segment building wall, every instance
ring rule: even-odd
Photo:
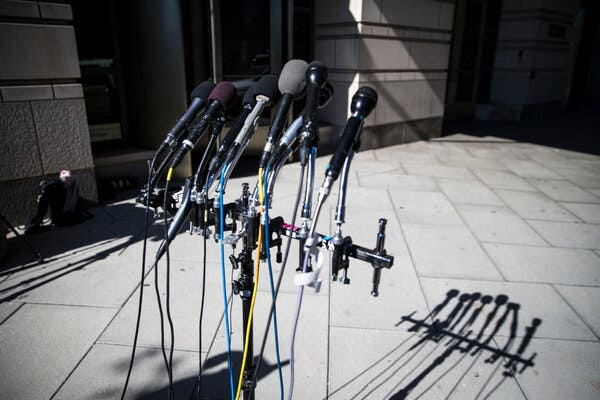
[[[72,14],[70,5],[30,1],[0,0],[0,98],[0,210],[12,223],[21,224],[34,214],[40,181],[45,178],[55,178],[62,169],[73,170],[81,187],[82,196],[92,201],[97,200],[93,163],[82,88],[78,80],[80,76],[74,29],[71,25]]]
[[[574,26],[576,14],[579,7],[579,1],[569,0],[503,0],[490,96],[490,103],[506,106],[517,120],[531,111],[552,105],[560,105],[566,94],[571,62],[571,49],[574,38]]]
[[[440,136],[441,132],[453,20],[454,6],[453,1],[425,0],[334,0],[315,2],[315,58],[324,62],[329,66],[329,77],[336,91],[333,102],[324,109],[321,116],[323,120],[335,125],[343,125],[349,114],[350,99],[361,85],[370,85],[378,91],[379,99],[377,107],[366,121],[362,147],[375,147]]]

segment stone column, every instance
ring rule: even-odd
[[[573,29],[579,2],[570,0],[505,0],[502,5],[495,59],[490,92],[490,102],[497,112],[502,118],[519,119],[544,110],[558,109],[566,94],[570,62],[570,51],[573,44]]]
[[[316,2],[315,19],[315,57],[329,65],[330,79],[336,90],[334,101],[321,113],[322,120],[335,125],[343,125],[349,114],[350,99],[360,86],[369,85],[378,91],[379,101],[377,107],[366,121],[362,148],[378,147],[440,136],[443,113],[453,20],[454,5],[453,1],[426,0],[334,0]]]
[[[0,211],[15,224],[24,223],[35,211],[39,182],[46,177],[53,178],[63,169],[69,169],[75,174],[81,186],[81,196],[93,201],[97,200],[93,163],[82,87],[78,82],[80,72],[70,5],[30,1],[0,0],[0,115]]]

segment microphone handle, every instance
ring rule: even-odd
[[[242,128],[245,120],[252,111],[252,106],[249,104],[245,104],[240,114],[231,127],[228,132],[223,139],[215,155],[211,160],[209,164],[207,175],[213,174],[220,166],[225,155],[226,155],[227,151],[237,136],[239,132]]]
[[[308,85],[308,86],[304,116],[304,125],[312,123],[316,123],[316,116],[318,109],[320,90],[319,86],[313,83]]]
[[[280,161],[282,157],[287,157],[288,153],[288,150],[293,144],[296,140],[302,125],[302,121],[303,117],[301,116],[296,118],[288,128],[283,134],[279,142],[270,157],[268,164],[272,166],[277,165]]]
[[[247,116],[241,129],[230,148],[225,159],[225,164],[231,164],[234,159],[237,160],[252,136],[258,123],[258,120],[262,112],[269,102],[269,98],[262,96],[258,96],[256,100],[256,104],[249,115]]]
[[[168,228],[166,240],[163,241],[156,254],[156,261],[160,260],[166,251],[166,248],[172,241],[179,232],[191,210],[194,203],[190,200],[191,184],[191,179],[187,178],[184,186],[181,204],[172,221]]]
[[[345,160],[348,156],[355,142],[362,127],[363,119],[357,116],[353,116],[348,119],[339,141],[337,148],[330,161],[326,170],[326,176],[330,177],[335,181],[338,177],[342,169]]]
[[[168,133],[165,139],[158,149],[155,153],[155,157],[159,157],[167,148],[174,146],[183,134],[187,125],[205,105],[205,101],[198,97],[194,97],[189,108],[185,112],[177,121],[173,128]]]
[[[225,124],[226,120],[224,113],[222,113],[215,121],[212,126],[210,138],[208,143],[206,147],[199,165],[193,179],[193,188],[197,190],[200,183],[200,177],[206,169],[209,158],[216,149],[215,143],[217,138],[220,134]]]
[[[173,157],[170,168],[174,168],[181,162],[183,158],[190,150],[194,148],[197,142],[207,129],[212,121],[218,113],[223,111],[223,105],[217,101],[213,101],[206,112],[201,116],[199,121],[195,125],[186,139],[182,143],[177,152]]]
[[[287,117],[288,112],[293,101],[293,95],[289,93],[284,93],[280,102],[268,133],[265,146],[259,164],[259,168],[264,168],[272,153],[273,145],[277,140],[279,133],[282,129]]]

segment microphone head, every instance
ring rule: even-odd
[[[200,100],[205,101],[207,101],[206,100],[216,85],[211,81],[206,80],[208,81],[205,81],[200,84],[192,91],[191,96],[192,102],[194,98],[202,99]]]
[[[327,71],[327,66],[323,63],[319,61],[314,61],[310,63],[310,64],[306,72],[306,79],[307,83],[314,84],[321,88],[326,81],[328,76]]]
[[[278,83],[279,91],[283,94],[288,93],[297,96],[303,91],[306,83],[306,72],[308,68],[308,64],[303,60],[298,59],[294,59],[287,62],[284,66],[281,72]]]
[[[243,97],[242,101],[242,105],[244,105],[248,104],[253,107],[256,103],[256,88],[259,82],[255,82],[251,87],[247,89]]]
[[[217,84],[209,95],[208,100],[214,100],[219,102],[224,108],[226,110],[232,105],[235,100],[237,92],[235,88],[231,83],[226,81],[222,81]]]
[[[278,87],[278,75],[266,75],[261,78],[260,79],[253,88],[255,97],[261,95],[266,97],[270,99],[270,104],[275,104],[279,100],[280,94]]]
[[[358,89],[358,90],[352,98],[351,105],[351,113],[353,114],[357,113],[361,114],[363,118],[366,118],[374,108],[376,106],[378,98],[377,92],[369,86],[364,86]]]

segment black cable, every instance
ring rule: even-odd
[[[171,341],[169,356],[169,366],[168,370],[169,376],[169,399],[175,399],[173,384],[173,364],[174,342],[175,341],[174,334],[174,328],[170,308],[170,260],[169,247],[167,244],[166,251],[166,297],[165,301],[166,305],[166,313],[169,326],[170,329]],[[165,185],[163,201],[164,213],[164,240],[166,241],[168,237],[167,203],[169,180],[168,178]],[[161,318],[161,326],[162,324],[162,316]]]
[[[252,387],[256,384],[260,368],[261,365],[272,318],[281,284],[283,275],[286,267],[292,240],[290,236],[287,241],[283,260],[281,269],[278,275],[275,291],[275,295],[272,300],[267,323],[262,339],[261,346],[254,373]],[[305,166],[301,167],[299,184],[291,221],[291,225],[295,224],[298,209],[302,194],[302,190],[305,171]],[[255,395],[253,391],[252,396]],[[268,196],[267,192],[266,196]]]
[[[202,277],[201,300],[198,326],[199,332],[199,349],[198,368],[198,372],[194,386],[190,395],[190,399],[195,390],[196,394],[196,399],[200,399],[202,382],[202,374],[201,376],[202,368],[202,324],[205,304],[206,282],[206,272],[207,260],[206,256],[207,246],[207,233],[205,228],[204,229],[203,236],[203,254]],[[204,218],[204,227],[205,227],[207,222]],[[206,195],[204,200],[207,200]]]
[[[171,375],[171,371],[168,359],[166,353],[165,344],[164,319],[164,315],[163,311],[158,279],[158,260],[155,260],[154,267],[154,283],[156,296],[157,300],[160,319],[160,328],[161,346],[161,350],[165,364],[166,369],[169,377],[169,398],[171,398],[171,388],[172,384],[170,379]]]
[[[145,274],[145,269],[149,218],[149,209],[150,183],[156,158],[154,156],[149,166],[147,186],[148,191],[145,204],[145,223],[143,245],[142,264],[140,282],[140,288],[138,308],[138,312],[136,320],[136,325],[131,356],[126,379],[121,396],[121,400],[123,400],[126,393],[133,368],[139,332],[143,300],[143,293]]]

